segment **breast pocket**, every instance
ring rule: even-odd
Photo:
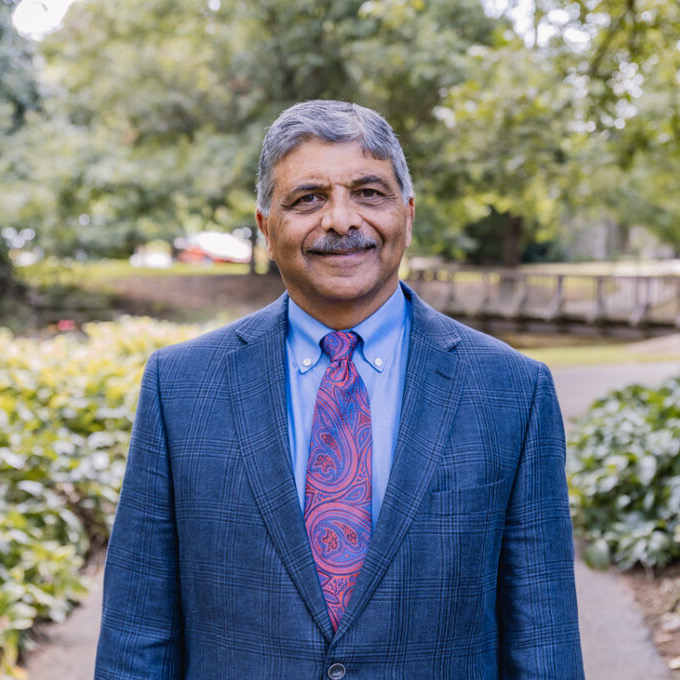
[[[466,620],[477,615],[465,608],[479,596],[491,595],[496,586],[499,553],[505,518],[505,509],[507,502],[507,481],[500,481],[489,484],[435,490],[429,493],[429,509],[419,514],[410,531],[411,541],[408,545],[419,566],[418,573],[427,583],[439,583],[446,596],[441,603],[444,618]],[[468,599],[459,597],[461,593],[467,593]]]
[[[501,480],[490,484],[476,486],[435,491],[430,494],[430,507],[433,515],[469,515],[479,513],[492,514],[502,506],[504,495],[505,481]]]

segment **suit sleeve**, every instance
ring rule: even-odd
[[[565,470],[565,446],[563,425],[551,375],[545,365],[540,365],[522,451],[509,501],[499,567],[497,608],[500,631],[500,680],[583,680],[584,676],[580,646],[573,566],[573,542]]]
[[[105,570],[103,616],[96,661],[95,680],[179,680],[182,676],[182,644],[176,531],[173,508],[172,481],[158,385],[158,355],[154,354],[149,361],[144,376],[133,430],[124,481],[108,551]]]

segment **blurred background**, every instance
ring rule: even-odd
[[[376,109],[394,126],[407,155],[416,188],[416,225],[402,274],[431,304],[546,361],[555,373],[570,436],[569,468],[574,520],[585,562],[609,571],[612,581],[630,589],[635,621],[659,662],[644,680],[659,679],[680,668],[680,131],[680,7],[675,0],[154,0],[0,0],[0,615],[0,674],[18,679],[52,633],[47,621],[63,621],[96,577],[115,507],[141,370],[149,352],[260,307],[283,290],[254,224],[256,165],[264,132],[282,109],[301,99],[348,99]],[[636,680],[607,661],[592,679]],[[588,649],[607,647],[598,637]]]

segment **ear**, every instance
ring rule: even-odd
[[[267,246],[267,251],[270,259],[273,259],[271,249],[269,234],[268,222],[268,218],[263,215],[260,210],[256,210],[256,220],[258,227],[262,233],[265,239]]]
[[[408,248],[411,242],[412,238],[412,231],[413,223],[415,215],[415,201],[414,197],[411,197],[408,202],[407,207],[406,234],[405,247]]]

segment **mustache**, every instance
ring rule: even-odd
[[[326,254],[341,253],[349,251],[369,249],[378,246],[377,242],[360,231],[350,231],[344,236],[329,232],[315,242],[308,248],[308,252],[316,254]]]

